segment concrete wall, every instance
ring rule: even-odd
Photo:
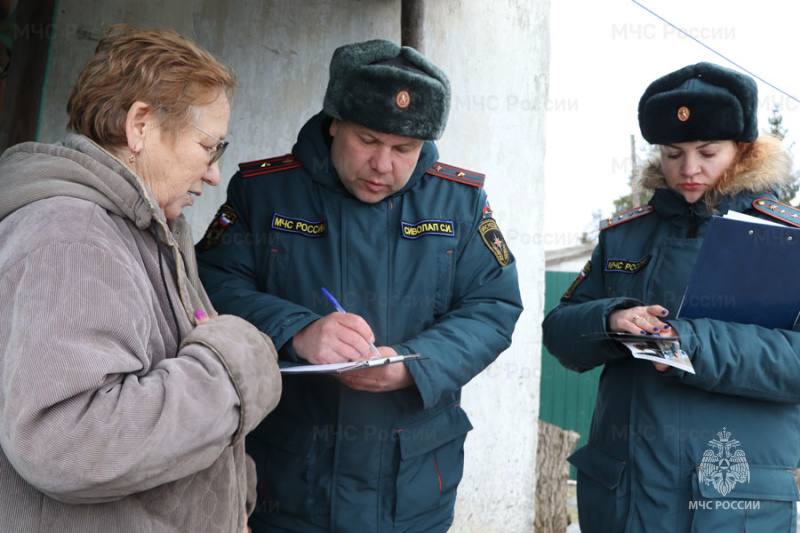
[[[537,432],[544,256],[535,236],[543,226],[543,173],[545,122],[549,64],[549,0],[502,0],[490,3],[477,0],[437,0],[427,2],[425,53],[451,76],[453,103],[447,132],[439,144],[442,161],[487,173],[486,188],[499,225],[517,259],[526,310],[518,324],[512,347],[464,389],[463,403],[475,426],[467,441],[467,461],[457,503],[455,532],[532,532],[534,517],[535,457]],[[66,123],[65,102],[79,70],[91,54],[104,28],[115,21],[140,25],[170,27],[191,38],[236,70],[240,83],[234,101],[228,139],[232,142],[220,165],[224,184],[216,189],[207,188],[187,215],[198,240],[224,197],[226,185],[238,162],[288,153],[302,123],[321,108],[331,53],[340,44],[380,37],[400,41],[400,0],[273,0],[233,2],[222,0],[196,0],[179,3],[164,2],[60,0],[52,55],[40,129],[40,140],[50,143],[61,138]]]
[[[464,389],[463,403],[475,426],[467,441],[465,477],[458,494],[455,532],[533,532],[535,461],[540,369],[540,327],[544,296],[543,252],[533,235],[543,226],[545,119],[549,65],[549,1],[504,0],[495,2],[467,1],[427,2],[426,53],[449,74],[453,87],[453,104],[447,131],[439,145],[442,160],[487,173],[486,188],[496,219],[517,259],[525,311],[518,322],[511,348]]]

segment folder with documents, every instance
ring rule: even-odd
[[[740,217],[713,217],[698,256],[678,313],[677,318],[709,318],[733,322],[759,325],[771,328],[791,329],[800,315],[800,228],[777,225],[751,217]]]

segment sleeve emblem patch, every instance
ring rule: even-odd
[[[511,261],[511,255],[506,242],[495,220],[491,218],[487,218],[482,220],[478,228],[478,231],[484,243],[496,258],[501,267],[507,266]]]
[[[591,261],[587,261],[587,262],[581,271],[578,276],[573,282],[564,294],[561,299],[566,300],[570,299],[581,282],[588,276],[591,271],[592,266]]]
[[[227,228],[234,224],[238,216],[230,205],[225,202],[219,209],[209,226],[204,236],[197,245],[198,251],[206,251],[215,248],[221,241]]]

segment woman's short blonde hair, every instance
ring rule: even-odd
[[[68,128],[91,139],[105,148],[124,146],[127,142],[125,127],[128,109],[136,101],[146,102],[156,110],[161,120],[161,127],[169,134],[175,134],[180,123],[187,119],[195,106],[207,105],[214,101],[221,90],[231,99],[236,79],[231,69],[221,64],[207,52],[171,30],[140,30],[128,25],[114,25],[99,43],[93,56],[81,71],[68,101],[67,110],[69,117]]]

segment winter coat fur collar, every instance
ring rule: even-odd
[[[759,156],[749,168],[743,169],[735,176],[733,180],[723,191],[724,196],[735,196],[741,193],[767,194],[772,193],[776,194],[791,181],[791,174],[792,161],[791,156],[783,148],[779,139],[769,135],[762,135],[754,143],[759,151]],[[657,152],[643,168],[638,179],[639,188],[651,193],[659,189],[667,188],[665,177],[661,167],[660,157]]]

